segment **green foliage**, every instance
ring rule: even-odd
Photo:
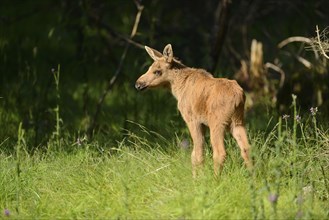
[[[183,147],[180,137],[168,139],[139,125],[134,123],[144,135],[140,136],[129,130],[120,143],[112,144],[101,138],[90,142],[83,137],[67,137],[63,139],[62,148],[58,148],[56,138],[49,142],[47,152],[37,151],[28,154],[25,131],[20,124],[18,131],[18,138],[14,153],[6,153],[6,141],[0,144],[0,170],[0,207],[3,211],[3,215],[8,215],[14,218],[146,218],[227,219],[292,219],[311,219],[328,218],[329,178],[327,172],[329,167],[328,152],[328,131],[316,123],[318,111],[313,108],[310,115],[302,118],[298,114],[296,106],[297,97],[293,96],[293,115],[289,118],[286,114],[272,129],[269,133],[249,131],[254,168],[251,173],[246,170],[235,143],[231,137],[226,140],[228,155],[224,170],[219,179],[213,177],[211,149],[206,147],[206,162],[202,173],[194,180],[191,173],[190,150]]]

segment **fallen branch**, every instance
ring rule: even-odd
[[[280,49],[288,44],[292,42],[302,42],[310,44],[312,44],[312,42],[309,38],[298,36],[293,36],[295,37],[290,37],[282,41],[278,44],[278,46]]]
[[[144,6],[140,4],[139,0],[134,0],[135,3],[138,10],[137,14],[136,15],[134,24],[128,41],[127,39],[126,42],[125,47],[120,59],[118,67],[116,71],[112,77],[107,81],[106,87],[102,95],[101,95],[97,104],[95,113],[91,120],[91,122],[87,130],[87,136],[92,137],[94,129],[95,129],[97,120],[106,96],[112,88],[120,73],[122,69],[124,61],[130,45],[133,42],[132,39],[136,34],[140,20],[141,15],[144,8]]]
[[[313,44],[313,41],[310,39],[305,37],[299,36],[293,36],[295,37],[290,37],[282,41],[278,44],[278,48],[282,48],[288,44],[294,42],[299,42],[306,43],[310,45],[314,53],[316,58],[318,58],[318,54],[316,49]]]
[[[282,88],[284,84],[285,78],[285,74],[283,70],[281,68],[274,64],[269,62],[268,61],[265,65],[265,66],[268,70],[269,68],[272,69],[277,72],[281,75],[280,78],[280,80],[279,87]]]

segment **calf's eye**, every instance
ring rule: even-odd
[[[153,73],[158,76],[160,76],[162,74],[161,70],[155,70]]]

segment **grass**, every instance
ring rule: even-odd
[[[275,219],[329,219],[329,175],[327,171],[329,167],[329,136],[327,127],[322,127],[321,121],[317,121],[317,109],[313,109],[307,117],[301,117],[297,111],[296,96],[293,96],[293,112],[291,117],[285,116],[273,124],[273,120],[268,123],[269,132],[260,132],[249,128],[249,139],[252,145],[252,154],[255,168],[249,173],[245,168],[237,146],[231,137],[227,136],[225,143],[228,155],[222,175],[218,179],[213,176],[211,151],[209,146],[205,149],[206,161],[202,172],[196,179],[192,178],[190,158],[191,148],[186,149],[187,141],[178,135],[167,139],[131,121],[127,122],[139,129],[138,134],[131,131],[124,135],[121,141],[114,144],[109,135],[97,136],[90,142],[85,138],[65,133],[60,111],[59,76],[60,65],[54,72],[57,100],[52,111],[55,119],[53,135],[35,148],[30,139],[36,135],[24,129],[23,122],[19,124],[16,134],[18,140],[13,144],[13,134],[11,126],[11,137],[7,136],[9,130],[1,129],[0,152],[0,218],[25,219],[109,219]],[[11,121],[2,114],[0,121],[4,122]]]
[[[254,171],[250,173],[245,169],[236,144],[229,136],[226,141],[228,156],[222,176],[217,180],[213,175],[210,147],[206,148],[206,162],[202,173],[195,179],[191,178],[190,149],[180,148],[179,137],[172,140],[159,139],[158,143],[131,133],[117,145],[107,146],[105,142],[80,140],[72,143],[69,138],[60,144],[61,148],[50,146],[48,151],[36,151],[32,154],[23,149],[28,148],[24,140],[24,130],[20,127],[18,131],[18,138],[14,154],[0,150],[0,200],[1,216],[16,219],[82,218],[145,219],[315,219],[324,219],[329,217],[328,191],[329,145],[329,135],[325,129],[310,126],[317,126],[312,117],[307,125],[292,118],[280,120],[270,133],[250,132],[250,141],[253,146],[253,155],[255,163]],[[59,140],[55,139],[47,145],[57,145]],[[0,144],[1,149],[5,148],[6,140]],[[157,134],[145,130],[149,136]]]

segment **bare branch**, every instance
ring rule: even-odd
[[[306,68],[311,69],[313,65],[312,64],[311,62],[300,56],[296,56],[296,59],[306,67]]]
[[[134,37],[137,31],[141,15],[144,8],[139,2],[139,1],[135,0],[136,8],[137,6],[138,11],[136,15],[135,20],[130,36],[129,40],[126,41],[126,44],[123,52],[121,56],[119,64],[117,69],[113,76],[107,81],[107,84],[105,89],[102,95],[101,95],[97,104],[95,113],[88,128],[87,133],[89,137],[91,137],[95,128],[98,116],[101,110],[102,105],[107,95],[112,88],[120,73],[122,69],[124,61],[130,45],[131,45],[132,38]]]
[[[230,14],[230,8],[231,2],[228,0],[219,0],[219,1],[215,15],[215,20],[214,33],[215,37],[214,42],[214,46],[212,49],[212,54],[213,62],[212,71],[213,73],[216,69],[218,64],[221,51],[224,44],[225,38],[227,34]]]
[[[326,58],[329,59],[329,57],[326,53],[326,52],[323,47],[320,37],[319,28],[318,30],[318,25],[316,25],[317,41],[318,45],[320,49],[320,53]],[[324,36],[325,38],[325,34],[324,32]]]
[[[113,28],[99,19],[97,15],[89,13],[87,15],[90,21],[94,22],[98,26],[106,30],[111,36],[119,39],[134,46],[139,48],[144,49],[144,45],[141,44],[133,40],[132,39],[131,35],[135,36],[136,32],[137,32],[137,28],[135,29],[135,31],[133,27],[130,37],[127,37],[121,34],[116,32]],[[140,18],[139,18],[136,17],[135,22],[136,23],[138,19],[138,23]],[[138,26],[134,25],[134,27],[136,27]],[[139,7],[143,7],[144,6],[139,6]],[[138,8],[138,6],[136,7]]]

